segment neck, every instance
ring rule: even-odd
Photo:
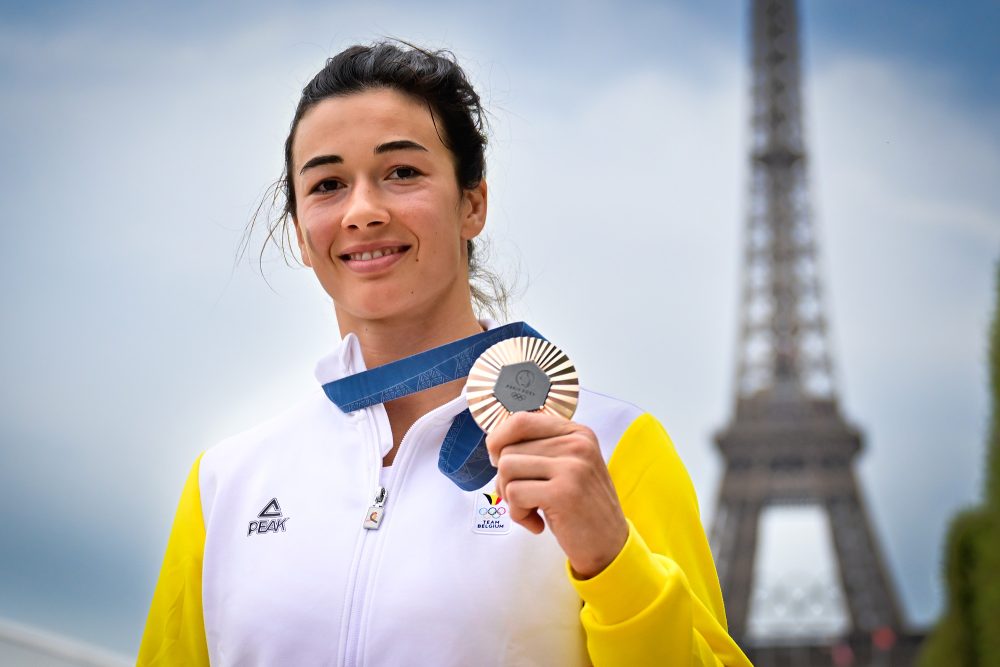
[[[433,312],[419,317],[403,317],[374,320],[360,320],[338,310],[337,316],[342,336],[351,331],[358,337],[366,367],[373,368],[466,337],[479,333],[483,330],[475,316],[470,303],[466,302],[464,308],[458,308],[452,313]],[[460,395],[464,380],[460,379],[384,403],[393,435],[393,448],[384,458],[383,465],[390,465],[394,459],[403,435],[419,417]]]
[[[366,367],[373,368],[466,337],[479,333],[483,330],[469,305],[467,312],[457,313],[451,317],[442,317],[436,314],[413,318],[406,318],[360,321],[342,317],[341,313],[337,314],[342,337],[351,331],[357,336]]]

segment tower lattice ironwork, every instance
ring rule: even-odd
[[[752,0],[750,15],[752,42],[752,138],[750,144],[751,188],[745,238],[740,325],[734,413],[729,424],[715,438],[726,465],[711,536],[731,632],[760,664],[791,664],[775,658],[778,649],[748,641],[747,626],[755,567],[759,518],[766,507],[776,505],[816,505],[827,514],[850,628],[844,641],[867,644],[853,653],[860,659],[875,632],[902,642],[906,636],[896,597],[853,468],[862,446],[861,433],[842,416],[834,379],[818,270],[816,234],[809,206],[806,145],[803,137],[799,32],[796,0]],[[833,659],[818,646],[808,665]]]

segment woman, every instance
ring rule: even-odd
[[[464,491],[439,472],[438,453],[454,419],[467,408],[461,378],[352,412],[339,409],[324,392],[261,426],[218,444],[198,458],[184,489],[140,650],[139,664],[400,665],[748,664],[726,632],[722,600],[691,483],[662,426],[633,406],[583,389],[574,421],[539,413],[516,413],[485,440],[497,479],[478,491]],[[303,91],[286,144],[283,189],[301,255],[332,299],[343,340],[315,369],[321,386],[496,327],[475,317],[469,275],[474,239],[485,227],[487,209],[482,112],[478,96],[452,58],[391,44],[350,48],[331,59]]]

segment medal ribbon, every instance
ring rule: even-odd
[[[519,336],[545,338],[524,322],[515,322],[440,346],[390,363],[324,384],[323,389],[329,399],[344,412],[351,412],[399,398],[467,376],[479,356],[497,342]],[[479,489],[495,476],[497,470],[490,464],[485,445],[485,434],[473,418],[469,410],[465,410],[455,417],[445,437],[440,450],[438,466],[442,473],[465,491]]]

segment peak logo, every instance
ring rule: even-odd
[[[283,517],[281,508],[276,498],[272,498],[258,514],[256,520],[249,522],[247,536],[255,533],[262,534],[270,532],[286,532],[285,524],[291,517]]]

